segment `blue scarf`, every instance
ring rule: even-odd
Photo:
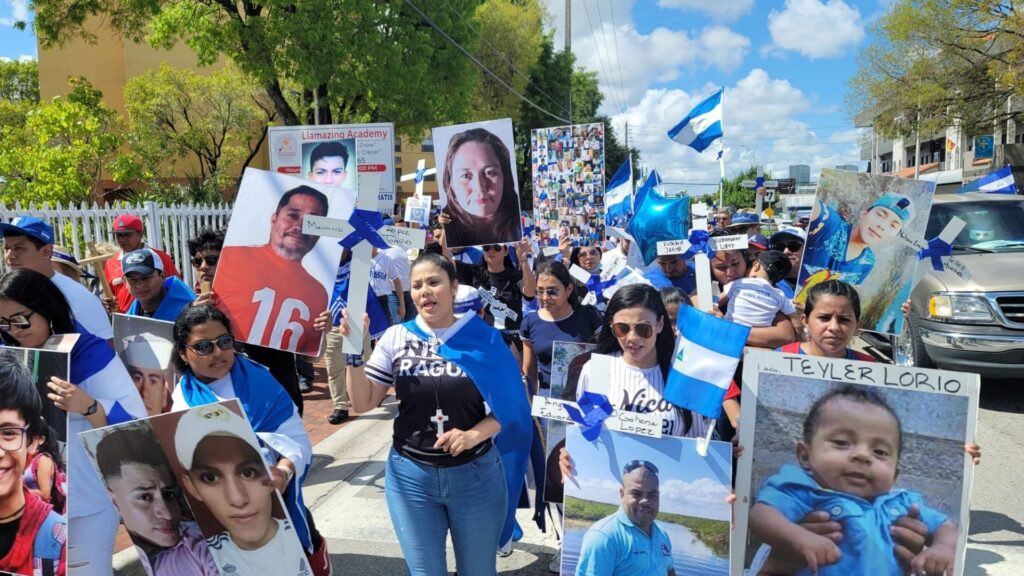
[[[254,431],[274,433],[294,413],[294,403],[282,386],[265,367],[252,361],[240,354],[236,354],[230,373],[234,391]],[[312,551],[311,539],[306,517],[306,509],[302,499],[301,484],[309,468],[297,471],[283,495],[292,523],[301,542],[308,552]],[[178,383],[187,404],[192,407],[219,402],[207,384],[196,378],[192,371],[188,369]]]
[[[106,409],[108,426],[129,421],[146,416],[144,408],[140,411],[136,410],[142,405],[125,407],[120,400],[136,399],[141,401],[136,390],[130,388],[126,391],[116,387],[121,382],[111,382],[105,379],[102,373],[111,362],[120,362],[112,348],[102,339],[90,333],[79,323],[75,321],[76,331],[79,335],[70,353],[70,381],[80,386],[87,385],[94,396],[109,398],[114,403]],[[99,378],[95,384],[90,381],[95,377]],[[137,414],[130,412],[135,407]],[[109,378],[109,372],[105,375]],[[93,384],[99,388],[93,388]]]
[[[171,276],[164,281],[163,285],[166,291],[165,295],[157,309],[153,314],[152,318],[165,321],[174,322],[181,311],[195,300],[196,296],[190,288],[176,276]],[[127,311],[127,315],[144,316],[141,304],[138,300],[134,300]]]
[[[533,433],[529,405],[516,362],[500,333],[477,316],[473,316],[438,348],[441,357],[463,369],[472,380],[501,426],[501,430],[493,440],[501,456],[505,471],[508,496],[507,514],[499,543],[507,543],[517,529],[515,515],[524,482]],[[431,337],[414,320],[402,324],[407,330],[422,340],[430,342]]]

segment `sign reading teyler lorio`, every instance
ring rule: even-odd
[[[886,365],[878,363],[759,351],[745,354],[740,440],[743,448],[736,479],[736,538],[731,557],[731,573],[811,574],[814,570],[818,575],[863,574],[901,576],[909,572],[963,575],[973,465],[963,446],[974,441],[978,406],[979,376],[972,374]],[[915,538],[928,542],[924,548],[901,541],[893,527],[917,526]],[[817,535],[808,522],[840,525],[841,539]],[[897,546],[918,550],[903,557],[895,552]]]

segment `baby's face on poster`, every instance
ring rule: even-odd
[[[262,458],[251,446],[241,439],[231,436],[211,436],[202,439],[196,450],[192,468],[185,476],[187,489],[192,496],[201,501],[228,531],[233,541],[243,550],[255,550],[268,542],[275,536],[277,523],[272,519],[272,504],[273,492]]]
[[[834,398],[821,407],[820,418],[809,447],[802,442],[798,445],[797,454],[801,464],[822,487],[857,496],[870,501],[892,489],[898,470],[900,431],[896,419],[883,407],[842,398]]]
[[[179,541],[180,508],[176,499],[177,490],[174,485],[171,473],[167,467],[136,463],[126,463],[121,466],[121,473],[119,477],[108,480],[108,487],[126,528],[135,537],[141,538],[156,546],[166,548],[176,545]]]
[[[467,142],[458,148],[452,163],[452,186],[455,199],[466,212],[474,217],[489,218],[496,213],[501,202],[504,186],[504,178],[499,158],[491,146],[478,142]]]
[[[875,206],[863,213],[858,226],[862,241],[869,246],[881,246],[896,237],[903,225],[902,219],[892,211],[880,206]]]

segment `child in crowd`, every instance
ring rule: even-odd
[[[777,250],[767,250],[760,253],[752,263],[748,276],[731,282],[725,286],[719,306],[725,311],[727,320],[753,327],[765,327],[772,326],[778,311],[788,316],[798,336],[804,332],[800,313],[796,310],[794,305],[776,285],[781,280],[787,276],[791,269],[791,264],[787,256]]]
[[[750,531],[769,545],[797,551],[807,565],[796,574],[826,576],[843,574],[902,575],[904,571],[896,557],[891,530],[895,521],[917,507],[928,532],[925,549],[911,561],[911,568],[918,574],[952,574],[959,530],[944,514],[927,506],[919,493],[895,488],[903,445],[903,434],[898,414],[875,392],[861,387],[847,386],[824,395],[812,405],[803,424],[803,435],[795,450],[799,465],[787,464],[765,481],[750,514]],[[804,528],[797,523],[806,515],[815,510],[828,510],[832,521],[843,524],[843,537],[838,543]]]
[[[43,421],[43,429],[47,432],[36,443],[28,447],[28,463],[23,475],[23,482],[28,489],[39,496],[44,501],[52,505],[55,512],[63,514],[66,501],[67,477],[62,463],[60,447],[56,439],[56,435],[53,429]]]

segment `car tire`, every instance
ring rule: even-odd
[[[912,312],[904,325],[904,329],[896,340],[893,352],[894,361],[899,365],[923,368],[935,368],[935,364],[930,358],[921,338],[919,326],[920,320]]]

